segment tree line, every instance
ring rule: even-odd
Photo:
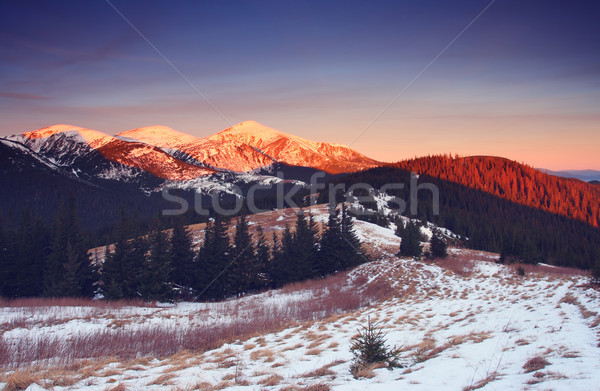
[[[288,283],[326,276],[355,266],[367,261],[361,242],[353,229],[352,218],[344,205],[331,209],[327,223],[322,228],[311,215],[299,210],[293,229],[288,226],[280,234],[275,231],[268,235],[258,225],[254,236],[250,231],[250,224],[244,214],[233,221],[217,216],[209,220],[204,231],[204,242],[200,245],[195,243],[192,234],[181,219],[175,220],[171,230],[166,230],[157,220],[146,230],[141,230],[139,222],[122,211],[119,223],[114,226],[110,245],[105,246],[103,262],[92,262],[88,253],[89,243],[99,240],[83,233],[79,224],[74,201],[71,197],[60,209],[53,224],[47,225],[39,218],[25,211],[17,228],[4,227],[0,219],[0,294],[4,297],[103,297],[108,300],[135,299],[168,301],[179,300],[217,300],[281,286]],[[234,231],[232,241],[229,234],[231,224]]]
[[[173,300],[218,300],[282,286],[288,283],[326,276],[364,263],[367,259],[346,207],[331,209],[327,223],[322,230],[311,215],[306,215],[301,209],[297,215],[294,228],[287,226],[280,235],[274,231],[269,237],[259,225],[254,236],[250,231],[250,225],[245,215],[238,217],[233,225],[234,233],[231,241],[229,232],[231,221],[217,215],[207,223],[204,233],[204,240],[197,250],[191,232],[180,223],[175,224],[170,234],[155,227],[147,236],[132,238],[126,218],[116,227],[117,239],[112,246],[107,246],[105,258],[101,273],[101,291],[105,298],[111,300],[133,298],[168,301]]]

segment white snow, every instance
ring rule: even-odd
[[[141,363],[116,362],[68,387],[54,386],[53,390],[102,390],[121,384],[128,389],[170,390],[214,387],[243,390],[278,390],[288,386],[305,387],[324,383],[334,390],[460,390],[476,387],[485,390],[600,390],[600,350],[597,345],[600,332],[600,292],[589,287],[585,276],[531,272],[520,278],[512,268],[489,261],[495,255],[464,249],[450,249],[448,260],[428,263],[394,257],[399,241],[392,230],[356,220],[357,234],[379,255],[377,260],[360,266],[348,273],[341,286],[331,285],[313,289],[303,285],[230,300],[222,303],[182,303],[166,308],[127,307],[118,309],[85,307],[0,308],[2,339],[9,340],[52,334],[60,339],[110,329],[185,328],[224,325],[243,318],[252,323],[255,308],[281,313],[292,310],[301,303],[313,303],[317,298],[333,295],[339,298],[381,286],[390,286],[389,300],[369,303],[359,310],[295,324],[282,330],[232,342],[202,353],[191,352],[161,360],[152,359]],[[354,379],[350,373],[350,343],[357,330],[369,317],[383,328],[389,345],[401,347],[403,368],[374,370],[372,379]],[[523,366],[536,355],[548,361],[545,367],[529,372]],[[440,265],[471,264],[469,273],[455,274]],[[328,209],[320,205],[310,209],[316,218],[322,219]],[[50,388],[41,383],[36,390]],[[264,384],[270,376],[273,385]]]

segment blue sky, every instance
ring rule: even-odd
[[[600,169],[600,32],[600,4],[590,1],[495,1],[397,101],[354,142],[392,100],[488,5],[490,1],[403,1],[383,2],[363,1],[329,2],[314,1],[170,2],[112,0],[114,5],[223,113],[225,120],[205,102],[119,15],[106,1],[3,1],[0,6],[0,135],[17,133],[62,122],[112,133],[157,123],[203,137],[250,118],[281,130],[311,139],[348,144],[371,157],[389,161],[432,153],[487,154],[504,156],[539,167],[555,169]]]

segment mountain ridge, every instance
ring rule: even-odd
[[[343,145],[312,141],[271,128],[254,121],[245,121],[207,137],[198,137],[161,125],[146,126],[129,130],[112,135],[82,127],[64,124],[58,124],[0,139],[17,141],[60,165],[71,165],[82,156],[98,151],[113,163],[137,168],[167,180],[183,181],[211,174],[218,171],[235,172],[248,172],[266,167],[278,162],[293,166],[310,167],[332,174],[352,172],[377,166],[383,164]]]

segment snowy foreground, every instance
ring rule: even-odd
[[[453,248],[447,261],[427,263],[395,258],[391,253],[399,242],[390,230],[357,221],[357,227],[379,253],[379,259],[331,280],[331,286],[307,283],[221,303],[180,303],[173,307],[88,307],[0,308],[0,329],[5,342],[50,335],[66,341],[82,334],[92,334],[108,330],[119,331],[159,328],[182,330],[254,321],[254,314],[263,322],[283,317],[296,320],[284,324],[275,332],[257,332],[240,340],[217,344],[215,348],[203,352],[185,351],[161,359],[149,358],[83,360],[53,365],[48,362],[30,370],[6,370],[0,379],[0,386],[15,384],[15,377],[30,377],[29,390],[53,389],[120,390],[189,390],[202,389],[273,390],[396,390],[408,388],[412,390],[600,390],[600,292],[589,287],[585,276],[546,272],[551,268],[527,270],[525,277],[518,276],[515,268],[495,264],[491,254]],[[372,370],[365,378],[354,379],[350,373],[350,342],[360,326],[366,324],[368,316],[386,331],[388,344],[402,347],[404,368]],[[367,296],[359,309],[312,312],[310,320],[302,319],[301,307],[332,296],[341,299],[358,294]],[[379,288],[386,291],[385,300],[372,293]]]

